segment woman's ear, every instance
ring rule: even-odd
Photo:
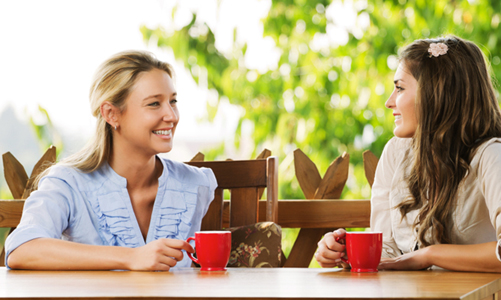
[[[119,125],[119,121],[118,117],[119,115],[119,111],[117,107],[112,104],[108,101],[104,101],[101,105],[100,107],[100,111],[102,116],[107,123],[113,128],[117,128]]]

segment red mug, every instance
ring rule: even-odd
[[[227,231],[200,231],[195,233],[195,237],[189,237],[186,241],[188,242],[194,239],[197,258],[194,258],[191,253],[187,253],[190,259],[201,266],[201,271],[225,271],[227,263],[228,263],[231,251],[231,232]]]
[[[378,272],[378,266],[381,260],[382,248],[382,232],[347,232],[345,237],[335,239],[339,240],[345,239],[346,251],[348,259],[341,258],[343,261],[351,266],[351,272]]]

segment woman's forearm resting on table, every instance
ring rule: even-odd
[[[190,252],[194,252],[193,248],[185,241],[172,239],[160,239],[149,243],[144,246],[136,248],[131,248],[115,246],[103,246],[89,245],[48,238],[38,238],[25,243],[10,253],[8,257],[8,264],[11,269],[28,269],[59,270],[63,269],[80,270],[110,270],[114,269],[167,271],[183,258],[182,250]]]
[[[487,243],[470,245],[452,245],[444,244],[434,245],[412,252],[403,255],[396,258],[381,260],[380,269],[421,269],[429,267],[433,265],[449,270],[456,271],[489,272],[501,272],[501,263],[496,256],[497,246],[497,242],[491,242]]]
[[[72,242],[48,238],[39,238],[27,242],[21,245],[9,254],[8,259],[8,266],[13,269],[32,269],[57,270],[66,269],[85,270],[120,269],[128,269],[127,258],[131,256],[133,249],[129,248],[108,246],[99,246],[80,244]]]

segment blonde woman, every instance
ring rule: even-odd
[[[173,146],[173,138],[179,119],[176,90],[173,81],[173,69],[169,64],[159,61],[147,52],[131,51],[117,54],[103,63],[97,71],[90,92],[91,111],[97,119],[96,133],[93,139],[83,150],[51,167],[40,179],[38,189],[26,201],[20,225],[6,240],[6,266],[13,269],[66,269],[81,270],[116,269],[139,270],[167,270],[176,266],[191,266],[191,261],[183,252],[195,252],[185,240],[197,231],[212,199],[217,184],[211,169],[200,169],[159,157],[158,153],[169,152]]]
[[[383,232],[383,256],[379,269],[424,269],[435,266],[451,270],[483,272],[501,272],[501,112],[494,91],[486,62],[480,49],[473,43],[454,36],[449,37],[415,41],[400,53],[400,64],[394,76],[395,89],[386,103],[386,107],[392,110],[395,120],[394,138],[389,141],[384,150],[377,168],[371,201],[371,230]],[[326,235],[320,243],[316,258],[323,267],[340,266],[340,257],[344,255],[344,245],[335,241],[336,237],[344,236],[345,231],[341,229]]]

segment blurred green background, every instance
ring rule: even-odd
[[[385,144],[392,136],[393,116],[383,105],[393,88],[393,74],[398,64],[398,49],[414,40],[453,34],[473,41],[479,45],[491,63],[494,78],[501,78],[500,35],[501,2],[495,1],[426,1],[422,0],[376,1],[327,1],[289,0],[285,1],[273,1],[266,17],[261,20],[264,26],[263,36],[273,42],[277,50],[268,54],[280,56],[275,68],[263,71],[246,67],[245,60],[250,45],[238,42],[236,29],[231,51],[224,53],[218,52],[216,36],[208,25],[195,14],[188,25],[174,32],[145,26],[141,28],[145,41],[154,42],[160,47],[170,48],[190,72],[195,80],[200,80],[200,74],[208,74],[202,80],[217,96],[217,101],[208,102],[209,119],[214,117],[222,100],[240,106],[244,112],[234,138],[237,149],[243,136],[250,131],[254,156],[267,147],[280,161],[279,199],[305,199],[294,174],[293,150],[300,148],[317,166],[322,176],[331,162],[344,152],[350,153],[350,175],[341,198],[348,199],[370,198],[370,187],[365,179],[362,158],[363,151],[370,150],[379,157]],[[284,229],[284,252],[288,255],[298,230]],[[224,147],[205,150],[207,160],[224,159]],[[313,260],[310,267],[319,266]]]
[[[215,31],[200,13],[194,12],[188,25],[178,29],[142,26],[140,30],[146,43],[169,49],[186,68],[200,87],[209,89],[212,101],[207,101],[208,121],[214,119],[222,103],[227,103],[239,107],[241,115],[233,142],[236,149],[243,147],[254,157],[266,148],[279,158],[279,199],[305,199],[294,174],[293,151],[299,147],[316,164],[322,176],[331,162],[345,151],[350,154],[350,174],[341,199],[370,198],[370,188],[365,178],[362,161],[362,151],[370,150],[379,157],[385,144],[392,136],[393,116],[383,105],[393,88],[393,74],[398,64],[398,49],[414,40],[452,34],[474,41],[483,51],[490,63],[499,100],[499,86],[495,78],[501,78],[501,2],[484,0],[432,1],[417,0],[371,1],[332,1],[288,0],[269,2],[269,9],[262,20],[262,37],[269,50],[260,53],[254,46],[240,41],[240,37],[246,33],[237,28],[233,30],[233,43],[223,51],[218,50],[218,40]],[[199,150],[206,155],[205,160],[226,160],[225,143],[219,146]],[[261,59],[273,62],[264,68],[253,68],[246,60],[250,51],[261,54]],[[287,254],[298,231],[284,230],[284,249]],[[38,134],[42,144],[58,143],[55,134]],[[2,190],[0,194],[3,199],[9,198],[10,192]],[[171,18],[176,19],[178,11],[174,8]],[[233,12],[216,10],[213,14]],[[45,131],[32,125],[39,132]]]
[[[299,199],[304,197],[295,178],[293,164],[293,150],[299,148],[316,163],[322,175],[331,162],[345,151],[350,154],[351,167],[349,179],[342,198],[370,198],[370,189],[364,177],[362,162],[362,151],[370,150],[379,157],[385,144],[392,136],[393,116],[383,105],[393,88],[393,74],[398,64],[397,56],[399,48],[417,39],[454,34],[477,43],[491,62],[494,73],[498,79],[501,75],[500,53],[501,45],[500,11],[501,3],[497,1],[419,1],[328,1],[290,0],[285,1],[273,1],[266,17],[261,20],[264,26],[263,36],[275,45],[275,51],[268,54],[278,56],[276,67],[264,72],[246,67],[245,61],[250,45],[237,42],[238,32],[235,28],[233,47],[226,53],[219,52],[216,47],[217,39],[210,27],[194,13],[191,22],[180,30],[174,31],[143,26],[141,30],[146,42],[154,41],[158,46],[172,49],[176,58],[182,61],[197,82],[206,86],[218,97],[207,104],[208,118],[214,118],[222,101],[241,106],[243,112],[234,139],[237,149],[244,135],[250,132],[253,143],[245,147],[251,147],[255,156],[266,147],[280,160],[280,199]],[[207,159],[225,159],[223,147],[204,150]],[[199,74],[206,74],[202,81]]]

